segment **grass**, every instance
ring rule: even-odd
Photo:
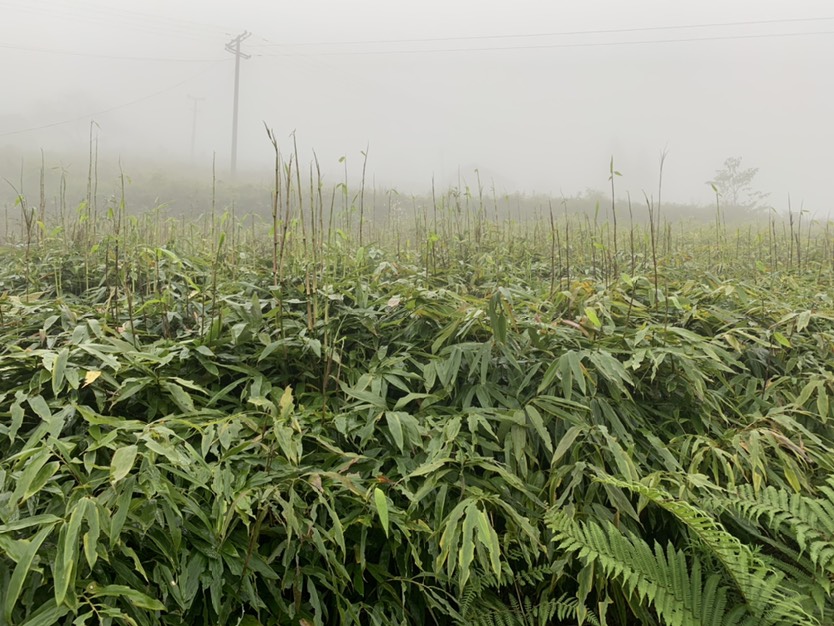
[[[109,210],[33,225],[4,244],[0,276],[0,624],[577,624],[827,624],[834,614],[834,489],[830,398],[834,366],[834,242],[828,225],[776,216],[728,227],[722,219],[703,226],[666,221],[654,200],[618,216],[572,214],[569,205],[521,216],[491,207],[482,190],[435,192],[434,202],[376,210],[361,186],[354,212],[347,184],[327,192],[312,166],[306,179],[294,156],[285,163],[277,147],[273,209],[268,223],[231,210],[190,221],[159,212],[131,215],[122,185]]]

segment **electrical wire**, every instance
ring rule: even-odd
[[[417,38],[393,40],[335,41],[306,42],[296,43],[282,43],[270,42],[266,44],[252,44],[257,47],[290,47],[332,45],[359,45],[415,43],[501,39],[541,38],[585,35],[612,34],[674,30],[681,30],[746,26],[834,21],[834,16],[830,17],[796,18],[765,20],[754,20],[731,22],[723,22],[682,25],[670,25],[643,27],[567,31],[519,34],[505,34],[465,36]]]
[[[201,76],[222,63],[229,63],[230,59],[224,59],[200,71],[177,83],[141,97],[118,105],[83,115],[60,121],[42,125],[0,133],[0,137],[4,137],[51,128],[66,124],[84,120],[131,106],[169,92]]]
[[[63,56],[72,56],[113,60],[136,61],[142,62],[147,61],[177,62],[184,63],[202,63],[215,62],[225,60],[220,58],[208,59],[178,58],[148,57],[139,57],[108,55],[62,50],[40,48],[34,47],[0,44],[0,48],[26,52],[50,54],[57,54]]]
[[[819,36],[834,35],[834,31],[815,31],[813,32],[773,33],[666,39],[626,41],[592,42],[581,42],[550,44],[537,44],[518,46],[492,46],[461,48],[435,48],[396,50],[333,51],[321,52],[285,53],[261,54],[265,57],[322,56],[410,55],[436,53],[462,53],[565,48],[582,48],[666,44],[713,41],[746,40],[773,38],[784,38],[808,36]]]
[[[132,20],[140,18],[150,22],[159,23],[189,30],[199,29],[219,36],[228,34],[229,28],[188,19],[166,16],[155,15],[120,7],[115,7],[110,3],[103,4],[90,1],[72,0],[66,3],[67,7],[74,10],[80,5],[85,5],[97,14],[108,13],[114,16]]]
[[[149,35],[173,37],[205,42],[214,41],[226,35],[219,30],[211,32],[197,32],[192,28],[176,24],[169,20],[139,14],[135,17],[129,15],[107,14],[101,11],[90,12],[78,11],[76,6],[68,7],[41,6],[33,2],[23,6],[5,1],[0,1],[0,8],[10,11],[14,11],[40,16],[46,15],[53,19],[57,18],[106,27],[111,31],[114,25],[118,28],[125,28],[130,31]],[[141,20],[139,16],[143,17],[145,21]]]

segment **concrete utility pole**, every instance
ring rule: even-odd
[[[225,50],[235,55],[235,69],[234,92],[233,117],[232,142],[231,163],[231,175],[235,176],[237,165],[237,145],[238,123],[239,93],[239,82],[240,58],[248,59],[252,56],[241,52],[240,48],[242,41],[250,37],[252,33],[245,31],[243,33],[234,38],[226,44]]]
[[[191,148],[190,152],[192,165],[193,164],[195,155],[196,132],[197,116],[197,106],[199,101],[203,101],[206,99],[203,97],[196,97],[189,94],[187,97],[193,101],[193,114],[192,125],[191,144]]]

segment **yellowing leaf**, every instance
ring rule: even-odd
[[[90,370],[85,374],[84,381],[84,387],[88,386],[94,382],[101,376],[102,372],[98,370]]]
[[[287,386],[284,391],[279,401],[279,405],[281,417],[284,418],[293,410],[293,392],[291,386]]]
[[[584,309],[586,315],[591,323],[595,328],[601,328],[601,322],[595,310],[589,306]]]

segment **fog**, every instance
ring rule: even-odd
[[[620,191],[657,190],[659,155],[668,150],[663,182],[663,197],[682,203],[710,203],[713,194],[707,183],[728,156],[742,156],[745,166],[760,168],[754,184],[780,209],[789,196],[814,211],[829,212],[834,128],[830,115],[834,64],[834,12],[827,1],[807,1],[595,2],[375,1],[208,1],[0,0],[0,63],[5,93],[0,105],[0,177],[18,179],[21,160],[36,158],[42,148],[48,161],[84,178],[91,120],[102,158],[119,159],[128,173],[152,164],[210,169],[213,153],[224,176],[230,168],[235,57],[224,46],[240,33],[251,32],[241,45],[240,80],[238,167],[241,176],[267,174],[273,159],[263,124],[273,128],[284,152],[291,151],[293,131],[305,163],[315,150],[327,180],[336,181],[343,175],[342,155],[356,175],[368,146],[368,173],[376,183],[418,193],[427,190],[434,176],[439,184],[456,184],[458,172],[471,181],[477,168],[484,183],[509,191],[559,194],[606,188],[610,156],[624,176],[617,181]]]

